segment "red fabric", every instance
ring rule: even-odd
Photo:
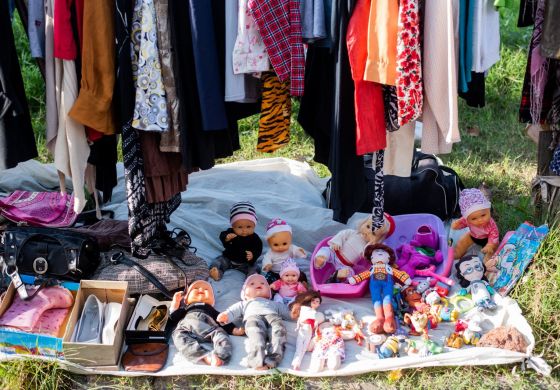
[[[352,75],[355,85],[356,143],[356,154],[361,155],[377,151],[386,148],[386,132],[384,114],[384,106],[382,88],[380,84],[364,80],[367,57],[367,46],[369,15],[372,0],[358,0],[347,29],[347,46]]]
[[[71,6],[74,0],[55,0],[54,15],[54,56],[57,58],[67,60],[75,60],[77,57],[77,49],[72,28],[71,17]]]
[[[304,89],[304,77],[305,63],[303,43],[301,28],[301,17],[299,7],[299,0],[248,0],[248,8],[256,22],[260,32],[272,65],[279,79],[283,82],[290,80],[291,84],[291,95],[296,96],[302,96]]]

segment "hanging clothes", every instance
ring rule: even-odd
[[[500,16],[498,11],[492,3],[492,1],[484,0],[474,0],[474,4],[472,50],[472,66],[471,70],[478,73],[483,73],[489,70],[489,68],[500,60]]]
[[[397,1],[389,0],[372,0],[370,9],[368,33],[368,55],[364,79],[386,85],[396,85],[397,47],[397,42],[399,11],[399,6]]]
[[[263,87],[260,118],[259,123],[258,139],[257,150],[261,152],[270,153],[289,143],[290,137],[290,128],[291,108],[290,87],[289,82],[281,82],[274,72],[267,72],[262,75]]]
[[[283,82],[290,80],[290,88],[292,96],[302,96],[304,91],[305,58],[301,28],[301,18],[299,6],[299,0],[248,0],[248,8],[257,24],[271,62],[274,69],[279,78]]]
[[[266,48],[259,31],[257,24],[248,8],[248,0],[239,0],[238,8],[237,12],[238,16],[237,26],[237,36],[233,50],[233,74],[256,73],[265,72],[270,70],[270,63]]]
[[[349,62],[346,41],[348,24],[355,5],[355,0],[332,0],[331,30],[333,45],[332,49],[310,45],[307,54],[305,81],[305,94],[302,98],[298,120],[306,132],[315,140],[315,161],[325,164],[330,170],[332,177],[328,207],[333,208],[333,219],[345,223],[351,215],[363,205],[367,192],[363,158],[356,155],[356,139],[354,107],[354,84]]]
[[[131,48],[133,76],[135,82],[136,100],[132,125],[136,129],[150,131],[168,131],[169,123],[167,107],[167,101],[164,88],[156,36],[157,35],[155,6],[153,0],[136,0],[134,10],[132,25],[132,44]]]
[[[54,161],[56,169],[67,177],[71,177],[72,181],[75,213],[81,213],[86,203],[84,187],[84,179],[90,148],[87,140],[84,126],[68,115],[78,96],[78,82],[75,61],[78,57],[77,46],[73,32],[71,4],[65,0],[54,0],[54,64],[55,90],[58,95],[55,100],[58,104],[58,124],[57,135],[54,148]],[[60,179],[61,192],[66,192],[63,178]]]
[[[385,222],[384,211],[384,180],[383,182],[384,174],[383,170],[384,162],[384,150],[380,150],[373,155],[372,168],[374,171],[374,192],[373,207],[371,217],[372,224],[371,229],[374,232],[382,228]]]
[[[54,154],[55,144],[58,131],[58,108],[60,104],[59,95],[56,91],[56,86],[61,83],[56,80],[56,68],[54,56],[54,0],[45,0],[45,84],[46,92],[45,96],[46,104],[46,135],[45,139],[47,148],[52,155]]]
[[[355,101],[356,129],[356,151],[359,156],[382,149],[386,146],[385,114],[382,85],[364,80],[364,74],[368,53],[367,48],[369,15],[371,7],[371,0],[357,0],[356,6],[348,25],[346,40],[350,64],[355,87],[354,97]]]
[[[518,22],[517,27],[526,27],[535,24],[534,17],[536,11],[536,7],[538,0],[521,0],[519,10]]]
[[[472,32],[473,28],[473,20],[475,0],[459,0],[460,7],[459,10],[459,66],[458,79],[459,91],[463,93],[468,92],[468,84],[471,80],[472,62],[472,40],[473,36]]]
[[[421,61],[420,34],[420,20],[418,0],[400,0],[399,5],[398,32],[397,43],[396,84],[396,88],[398,103],[398,121],[400,127],[416,119],[422,114],[423,91]]]
[[[180,102],[177,96],[175,76],[173,72],[174,53],[174,49],[171,44],[169,15],[168,14],[169,5],[167,0],[155,0],[156,13],[157,17],[157,37],[163,84],[167,100],[168,108],[168,124],[169,130],[161,134],[160,145],[159,147],[161,152],[169,152],[180,153],[180,135],[179,118]]]
[[[115,37],[113,15],[115,6],[114,1],[85,1],[83,11],[83,33],[81,56],[81,82],[78,96],[69,114],[74,120],[101,133],[109,135],[114,134],[116,130],[116,125],[113,113],[113,92],[115,84]],[[99,23],[102,19],[103,23]]]
[[[225,12],[226,22],[225,28],[226,30],[225,56],[225,102],[237,102],[241,103],[256,102],[260,96],[259,84],[259,80],[251,75],[239,74],[235,74],[234,68],[234,54],[232,55],[237,40],[239,29],[238,19],[240,15],[238,15],[240,9],[239,4],[239,0],[226,0],[225,4],[226,8]]]
[[[23,82],[14,39],[7,1],[0,1],[0,48],[0,92],[0,170],[14,167],[19,163],[37,157],[37,151]]]
[[[558,2],[549,0],[545,4],[543,32],[543,36],[541,44],[541,52],[543,56],[553,59],[560,59],[560,32],[558,28],[558,22],[560,19],[560,5]]]
[[[437,154],[451,153],[453,143],[460,142],[457,93],[457,50],[455,36],[455,32],[458,27],[458,2],[452,2],[436,0],[426,0],[424,8],[424,19],[430,23],[423,23],[423,47],[422,66],[424,83],[423,124],[421,148],[424,153]]]
[[[399,130],[398,117],[398,100],[395,86],[383,85],[383,95],[385,112],[384,113],[385,124],[387,131],[392,132]]]
[[[45,58],[45,7],[44,0],[28,0],[28,24],[27,28],[29,41],[29,45],[32,57],[37,58]]]
[[[302,36],[305,43],[312,43],[318,40],[326,38],[327,36],[325,16],[325,9],[324,0],[301,0],[300,5],[300,9],[302,29]]]
[[[132,241],[131,248],[134,255],[138,257],[147,257],[150,252],[148,248],[153,239],[159,236],[164,231],[172,213],[180,204],[180,194],[171,197],[169,201],[157,203],[147,203],[144,170],[144,161],[141,146],[139,131],[129,126],[133,118],[135,107],[135,92],[132,69],[131,46],[133,11],[135,5],[133,0],[116,0],[115,24],[117,55],[117,90],[120,124],[122,128],[122,140],[123,162],[125,170],[125,179],[127,194],[127,202],[129,217],[129,233]]]

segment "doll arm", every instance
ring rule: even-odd
[[[409,286],[410,286],[411,282],[411,278],[410,277],[406,272],[393,268],[392,271],[394,280],[403,287],[401,287],[401,290],[403,290]]]
[[[230,234],[234,234],[232,229],[227,229],[229,230],[223,231],[221,232],[219,236],[220,241],[221,241],[225,248],[226,244],[227,244],[231,242],[231,240],[227,241],[226,242],[226,237]]]
[[[225,311],[219,314],[217,318],[218,323],[227,324],[235,321],[243,316],[243,306],[244,302],[240,301],[232,305]]]
[[[275,291],[277,291],[281,288],[282,284],[282,280],[280,279],[279,279],[274,282],[270,284],[270,288]]]
[[[348,278],[347,280],[349,284],[354,285],[359,283],[362,281],[369,279],[371,275],[371,273],[368,269],[368,271],[364,271],[359,274]]]
[[[263,244],[261,240],[257,234],[254,234],[254,239],[253,258],[253,262],[255,261],[261,256],[263,248]]]
[[[329,247],[333,248],[334,249],[339,249],[348,238],[353,234],[357,234],[355,230],[349,229],[344,229],[331,238],[328,242]],[[337,246],[339,248],[334,248],[333,246]]]
[[[470,284],[469,286],[465,288],[461,288],[458,293],[458,295],[463,296],[467,295],[469,292],[471,288]]]
[[[262,261],[262,266],[263,270],[268,271],[272,265],[272,257],[271,255],[272,251],[270,250],[265,253],[265,254]]]
[[[465,228],[468,226],[467,223],[466,219],[463,217],[460,218],[452,223],[451,228],[455,230],[460,230]]]
[[[307,255],[304,249],[298,246],[294,245],[293,244],[291,250],[293,257],[298,258],[306,258]]]
[[[499,243],[499,231],[497,226],[494,220],[491,218],[488,225],[488,243],[494,244],[497,246]]]
[[[304,283],[298,282],[297,288],[297,292],[299,293],[306,292],[307,290],[305,286],[302,284]]]
[[[495,290],[490,284],[485,281],[484,281],[486,288],[490,295],[494,295],[495,294]]]

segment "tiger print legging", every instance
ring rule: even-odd
[[[277,76],[274,72],[267,72],[262,74],[263,87],[261,109],[261,115],[259,121],[259,129],[257,151],[270,153],[289,143],[290,135],[291,102],[290,93],[290,82],[280,82]]]

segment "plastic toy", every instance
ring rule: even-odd
[[[298,335],[296,342],[296,350],[291,365],[294,370],[298,370],[306,352],[310,350],[311,342],[313,336],[318,326],[326,319],[322,312],[317,311],[322,301],[320,294],[316,291],[308,291],[297,295],[291,307],[293,318],[298,318],[296,329]]]
[[[407,345],[406,351],[409,356],[414,356],[425,357],[442,353],[443,351],[443,347],[434,341],[426,339],[424,340],[407,340]]]
[[[389,336],[384,343],[377,347],[377,353],[379,358],[382,359],[396,357],[400,357],[400,351],[399,351],[401,343],[402,343],[406,340],[404,337],[394,336]]]
[[[336,325],[340,333],[344,340],[349,340],[354,339],[357,341],[358,345],[362,345],[365,336],[361,330],[362,326],[361,322],[356,319],[354,315],[353,311],[350,310],[337,308],[338,309],[332,309],[325,311],[325,313],[330,322]]]
[[[405,243],[409,242],[417,231],[419,226],[426,224],[431,226],[437,233],[439,237],[439,249],[444,257],[442,263],[427,270],[421,270],[416,279],[417,282],[424,280],[431,274],[444,277],[444,282],[449,282],[448,276],[450,275],[453,263],[453,250],[448,245],[446,237],[446,231],[442,221],[437,216],[430,214],[409,214],[405,215],[394,216],[395,228],[394,233],[386,239],[385,244],[394,249]],[[363,296],[366,292],[368,288],[368,280],[352,285],[344,283],[329,283],[328,280],[335,270],[334,265],[327,263],[322,269],[317,269],[312,265],[317,252],[323,247],[328,246],[328,242],[331,237],[327,237],[318,243],[311,257],[310,273],[313,289],[320,291],[322,296],[326,296],[338,298],[355,298]],[[358,273],[368,270],[371,264],[363,258],[354,267],[355,272]],[[434,285],[438,281],[432,278],[430,282]]]
[[[421,225],[417,230],[412,239],[409,243],[399,246],[396,250],[396,254],[398,258],[397,262],[397,266],[412,277],[416,277],[416,270],[426,268],[431,265],[439,265],[443,260],[443,255],[439,247],[439,237],[436,231],[430,225]]]
[[[327,321],[320,324],[317,329],[317,334],[314,340],[313,352],[311,358],[310,371],[317,372],[324,370],[325,366],[332,371],[340,368],[341,364],[345,357],[345,346],[344,341],[337,327],[332,323]]]
[[[404,318],[405,324],[409,326],[410,330],[409,334],[414,336],[418,336],[422,335],[423,339],[429,339],[428,330],[431,329],[437,328],[438,321],[431,313],[419,312],[414,312],[413,314],[405,313]]]
[[[480,327],[480,318],[474,317],[468,321],[464,320],[458,320],[455,325],[455,331],[447,337],[445,342],[447,346],[454,348],[460,348],[464,345],[476,345],[480,339],[482,335],[481,333],[482,329]]]

